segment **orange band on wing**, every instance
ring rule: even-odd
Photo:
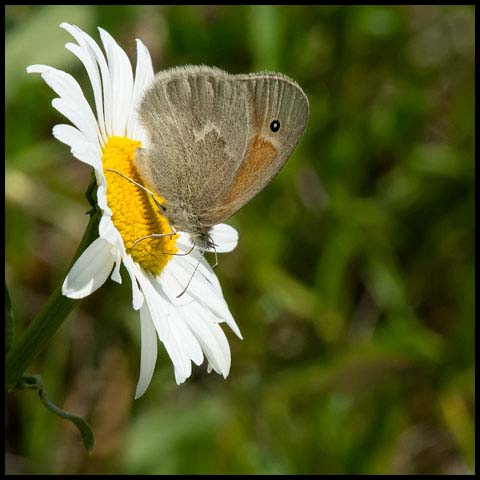
[[[262,190],[275,174],[277,170],[277,163],[278,151],[271,142],[259,137],[254,137],[253,141],[230,186],[226,194],[219,203],[219,206],[213,209],[208,212],[208,224],[213,225],[224,221],[237,211],[261,190]]]
[[[248,196],[252,189],[256,193],[263,187],[265,182],[261,180],[273,165],[278,153],[272,143],[256,136],[244,160],[238,170],[227,194],[224,200],[224,204],[237,203],[238,199]]]

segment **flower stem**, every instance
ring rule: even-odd
[[[6,356],[6,370],[5,386],[6,390],[10,390],[14,388],[34,359],[43,349],[48,342],[53,336],[76,304],[76,300],[68,298],[62,295],[62,281],[52,294],[48,302],[38,316],[34,319],[18,342],[13,345]],[[97,207],[93,206],[90,212],[90,219],[82,239],[72,261],[72,265],[89,244],[98,237],[98,225],[100,217],[100,213]],[[90,184],[87,194],[87,199],[92,193],[92,184]]]

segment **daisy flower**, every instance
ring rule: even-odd
[[[241,333],[227,306],[217,277],[198,249],[190,250],[193,244],[187,232],[178,232],[174,235],[137,240],[148,235],[173,232],[156,204],[164,200],[160,197],[154,198],[133,182],[142,183],[135,169],[135,150],[148,142],[146,133],[138,121],[137,110],[144,92],[155,78],[148,49],[137,39],[137,59],[135,75],[127,55],[106,31],[98,28],[105,53],[90,36],[74,25],[63,23],[59,26],[64,29],[75,39],[76,43],[67,43],[65,47],[78,58],[86,69],[93,91],[94,111],[76,80],[69,73],[44,65],[33,65],[27,68],[27,73],[39,73],[58,96],[51,105],[72,123],[56,125],[53,129],[54,137],[69,146],[74,156],[94,169],[97,183],[97,201],[101,214],[98,237],[80,256],[67,275],[62,288],[63,295],[76,299],[84,298],[99,288],[109,278],[121,284],[120,265],[124,266],[131,283],[133,308],[140,313],[141,337],[140,373],[135,398],[142,396],[151,381],[157,357],[157,336],[163,344],[173,364],[176,382],[181,385],[192,373],[192,363],[200,366],[206,356],[209,372],[213,370],[227,378],[231,361],[229,344],[220,324],[225,322],[241,338]],[[238,236],[236,230],[224,223],[214,227],[211,233],[218,252],[228,252],[236,247]],[[185,293],[177,297],[188,286]]]

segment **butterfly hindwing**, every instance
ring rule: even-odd
[[[249,144],[244,157],[225,195],[211,213],[212,224],[219,223],[232,215],[265,187],[281,169],[290,156],[304,132],[308,117],[308,101],[305,95],[298,85],[282,75],[274,74],[254,74],[238,76],[240,82],[244,82],[247,87],[251,109],[250,114],[251,118],[250,123],[251,127]],[[273,122],[279,122],[277,131]]]

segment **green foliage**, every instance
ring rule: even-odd
[[[143,399],[132,402],[139,364],[139,319],[131,307],[130,285],[109,283],[85,301],[35,364],[65,409],[86,415],[96,435],[96,451],[85,457],[76,432],[42,412],[42,406],[15,393],[8,396],[7,422],[7,470],[38,473],[175,474],[426,474],[474,472],[474,7],[462,6],[11,6],[6,8],[6,277],[11,289],[17,328],[21,334],[64,275],[87,222],[85,193],[91,172],[50,136],[52,126],[65,120],[49,106],[53,95],[43,82],[24,73],[30,63],[46,63],[74,74],[89,99],[88,80],[77,59],[62,47],[70,38],[56,26],[62,21],[74,22],[97,39],[96,25],[106,28],[135,60],[135,37],[148,45],[156,70],[185,63],[215,65],[235,73],[274,69],[293,77],[305,90],[310,100],[311,115],[304,138],[279,176],[229,222],[239,230],[240,242],[235,252],[221,256],[217,271],[229,305],[243,333],[243,342],[228,333],[232,351],[232,369],[227,381],[196,367],[192,380],[177,388],[166,352],[161,348],[152,384]]]
[[[7,353],[10,349],[13,343],[14,339],[14,313],[12,304],[7,285],[5,285],[5,352]]]

